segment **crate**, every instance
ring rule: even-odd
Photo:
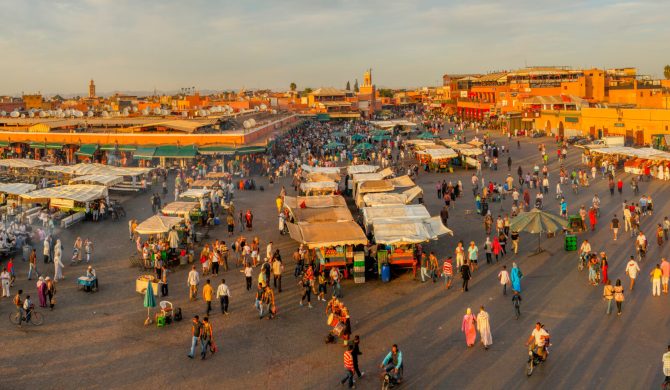
[[[564,243],[564,247],[565,251],[576,251],[577,249],[577,237],[574,235],[566,235],[565,238]]]
[[[365,272],[365,267],[363,266],[354,266],[354,272],[356,273],[361,272]]]
[[[354,282],[358,284],[365,283],[365,277],[363,276],[355,276],[354,278]]]

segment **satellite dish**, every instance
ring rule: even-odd
[[[245,129],[249,129],[251,126],[251,125],[248,120],[246,120],[243,122],[243,126]]]
[[[255,108],[254,106],[254,111],[258,112],[260,110],[258,106],[256,106]]]
[[[32,112],[29,112],[28,117],[30,118],[34,118],[35,115],[34,112],[30,111]]]
[[[133,106],[132,108],[132,112],[135,113],[139,112],[138,111],[138,107],[137,106]]]
[[[182,117],[186,118],[188,114],[186,111],[183,111],[181,115]]]
[[[169,111],[167,109],[163,109],[162,111],[161,109],[161,115],[165,116],[168,115],[169,115]]]
[[[273,110],[275,109],[271,110],[271,113],[274,114],[272,115],[277,114],[277,110]]]
[[[87,115],[88,117],[92,117],[94,116],[94,112],[92,111],[88,111]]]
[[[102,117],[107,118],[110,116],[108,111],[103,111],[102,113]]]
[[[158,107],[157,106],[154,110],[154,114],[156,115],[160,115],[161,113],[161,109]]]
[[[4,111],[0,111],[0,116],[6,116],[7,114],[7,112],[3,110]]]
[[[25,114],[21,114],[20,116],[22,119],[26,117]]]
[[[63,110],[59,108],[56,112],[60,115],[61,114],[63,113]]]
[[[42,118],[46,117],[47,115],[47,113],[43,111],[40,111],[38,114],[39,117]]]
[[[76,117],[79,118],[83,117],[84,115],[85,114],[81,111],[77,110],[75,114]]]
[[[253,127],[256,125],[256,120],[252,118],[253,119],[249,119],[250,126]]]
[[[207,116],[207,111],[205,110],[200,110],[198,111],[199,115],[200,116]]]
[[[260,109],[264,111],[267,110],[267,105],[263,104],[261,104]]]
[[[142,110],[142,115],[147,116],[151,113],[150,112],[149,108],[146,108]]]

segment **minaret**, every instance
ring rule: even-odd
[[[89,98],[95,98],[96,94],[95,86],[94,81],[95,80],[91,79],[89,85]]]

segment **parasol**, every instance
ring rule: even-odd
[[[519,232],[524,231],[534,234],[538,234],[538,253],[543,250],[540,245],[541,233],[554,233],[568,227],[568,222],[559,216],[534,208],[532,211],[521,213],[510,221],[510,230]]]

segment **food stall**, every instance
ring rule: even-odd
[[[201,179],[193,181],[190,185],[190,188],[199,188],[208,189],[216,187],[218,187],[218,182],[217,180],[207,179]]]
[[[422,195],[423,191],[419,186],[414,186],[400,193],[368,193],[363,196],[363,207],[368,207],[388,205],[404,205],[412,203],[413,200]]]
[[[167,204],[161,209],[161,213],[166,216],[171,216],[184,217],[188,215],[192,217],[199,218],[200,213],[199,208],[199,203],[193,202],[176,201]]]
[[[124,181],[122,176],[109,175],[97,174],[90,174],[76,177],[70,180],[70,183],[74,183],[95,184],[104,186],[109,187],[116,185]]]
[[[306,245],[313,253],[314,258],[318,262],[321,269],[327,269],[333,267],[347,267],[353,264],[353,259],[354,255],[353,246],[363,244],[367,244],[367,238],[365,234],[357,223],[353,221],[340,221],[342,222],[288,223],[287,225],[291,238],[302,244]]]
[[[440,146],[440,148],[433,148],[422,150],[416,152],[417,157],[421,164],[431,170],[437,172],[446,172],[450,167],[451,159],[458,157],[458,154],[452,149],[437,145],[435,146]]]
[[[417,204],[413,205],[384,205],[373,207],[366,207],[362,208],[363,219],[366,232],[371,232],[372,225],[377,221],[395,221],[399,222],[412,221],[410,222],[421,221],[431,218],[429,213],[424,204]]]
[[[338,191],[338,184],[333,181],[322,181],[318,182],[304,182],[300,184],[300,192],[306,196],[317,195],[331,195]]]
[[[435,240],[440,236],[446,234],[454,235],[452,231],[443,225],[438,216],[415,221],[407,220],[401,221],[390,219],[386,220],[382,219],[378,219],[373,222],[371,227],[374,235],[375,243],[385,245],[386,249],[387,257],[386,261],[391,265],[403,267],[412,267],[414,260],[414,245],[431,240]],[[382,262],[379,262],[379,272],[381,273]]]
[[[184,219],[179,217],[174,217],[159,215],[155,215],[150,217],[138,225],[135,230],[138,234],[145,235],[159,235],[167,233],[174,227],[180,224]]]
[[[37,186],[35,184],[23,183],[0,183],[0,204],[6,204],[8,200],[18,200],[19,196],[35,190]]]
[[[485,152],[481,149],[469,144],[457,144],[452,146],[452,147],[460,157],[460,165],[465,167],[469,166],[477,168],[477,157]]]

